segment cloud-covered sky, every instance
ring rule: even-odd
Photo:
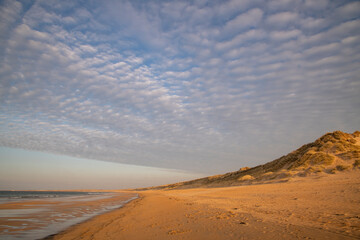
[[[329,131],[340,130],[351,132],[360,128],[360,1],[295,0],[159,1],[73,1],[40,0],[28,1],[4,0],[0,7],[0,146],[47,152],[77,157],[136,165],[186,170],[207,173],[217,173],[236,170],[240,167],[261,164],[285,154]]]

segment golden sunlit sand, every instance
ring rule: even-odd
[[[165,191],[161,190],[141,192],[141,198],[128,204],[123,208],[96,217],[82,224],[75,226],[60,234],[56,235],[53,239],[358,239],[360,235],[360,213],[359,209],[360,197],[360,171],[354,171],[350,173],[341,173],[320,178],[316,177],[297,179],[284,183],[279,183],[221,188],[206,188]]]
[[[360,183],[359,156],[359,132],[352,134],[347,134],[340,132],[335,132],[323,136],[313,143],[305,145],[297,150],[281,158],[267,164],[252,168],[243,168],[235,172],[182,183],[167,185],[138,191],[140,198],[128,204],[124,207],[96,217],[81,224],[72,227],[61,233],[49,238],[52,239],[360,239]]]

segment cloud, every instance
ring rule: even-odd
[[[230,0],[230,1],[223,2],[225,3],[218,6],[214,7],[215,10],[219,16],[220,17],[225,17],[230,16],[234,14],[238,14],[239,12],[243,12],[247,10],[252,4],[256,4],[258,1],[245,0],[243,1]]]
[[[270,10],[275,10],[280,11],[278,10],[294,9],[294,6],[300,5],[299,4],[300,1],[292,0],[271,0],[273,1],[268,1],[267,3]]]
[[[220,50],[226,49],[233,48],[240,45],[245,43],[249,41],[252,41],[250,42],[261,40],[265,38],[267,36],[266,35],[265,31],[261,30],[253,29],[246,32],[242,33],[239,34],[229,41],[219,42],[216,44],[216,48]]]
[[[313,10],[320,10],[324,9],[328,6],[329,2],[328,0],[306,0],[305,3],[305,7],[306,7]]]
[[[0,10],[0,32],[4,34],[8,32],[9,28],[15,23],[22,9],[22,4],[16,1],[12,1],[8,0],[3,2],[1,7]]]
[[[242,30],[251,27],[255,27],[261,20],[263,15],[263,11],[262,10],[258,8],[253,8],[255,9],[251,9],[245,13],[241,14],[237,16],[233,19],[227,22],[225,26],[223,31],[227,34],[231,33],[233,34],[239,32],[239,30]]]
[[[299,17],[297,13],[291,12],[280,12],[282,13],[278,13],[268,16],[266,20],[267,24],[277,27],[282,27],[286,26],[290,24],[293,24],[297,22]]]
[[[312,57],[321,57],[325,55],[323,54],[329,53],[338,55],[339,51],[341,47],[340,44],[336,43],[332,43],[326,45],[318,46],[307,49],[304,53],[306,55]]]
[[[319,33],[305,37],[303,41],[307,44],[325,44],[331,42],[338,41],[348,36],[354,35],[358,35],[360,31],[357,27],[357,26],[360,22],[360,20],[354,20],[350,21],[344,22],[338,25],[336,25],[331,28]]]
[[[93,2],[86,6],[74,1],[52,3],[37,1],[27,6],[27,11],[22,12],[22,6],[13,1],[1,5],[1,12],[10,13],[1,34],[0,85],[0,145],[36,150],[101,160],[149,166],[183,169],[212,173],[230,171],[244,165],[255,165],[271,160],[328,131],[336,129],[351,131],[359,124],[358,98],[360,49],[359,17],[354,13],[358,2],[348,2],[338,6],[330,2],[274,1],[269,2],[251,1],[189,2],[183,1],[157,2],[109,1],[99,4]],[[349,17],[341,17],[346,12]]]
[[[278,41],[282,41],[291,39],[296,38],[301,35],[301,31],[294,29],[295,30],[283,31],[274,31],[270,33],[270,36],[273,40]]]
[[[320,30],[326,28],[330,23],[323,18],[318,18],[308,17],[306,18],[301,20],[301,24],[302,28],[306,29],[307,30]]]
[[[160,30],[161,28],[159,19],[156,15],[152,16],[148,15],[146,10],[144,10],[139,6],[129,1],[106,1],[104,5],[105,9],[101,9],[109,14],[105,16],[101,16],[106,19],[106,21],[122,31],[116,34],[120,34],[120,38],[122,37],[135,38],[141,45],[151,47],[163,47],[166,42],[166,38],[164,38],[163,34]]]
[[[336,10],[335,15],[340,18],[344,20],[350,20],[358,18],[360,14],[360,2],[351,2],[342,6]]]

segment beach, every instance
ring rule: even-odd
[[[138,192],[139,198],[130,202],[123,207],[95,217],[80,224],[75,225],[60,233],[47,239],[191,239],[351,239],[360,239],[360,176],[359,171],[342,173],[310,176],[305,178],[300,177],[291,179],[287,182],[218,188],[202,188],[171,190],[155,190]]]

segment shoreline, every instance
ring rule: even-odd
[[[55,234],[52,234],[44,238],[38,240],[52,240],[60,238],[63,239],[63,238],[67,239],[69,236],[67,235],[73,235],[73,231],[78,232],[78,228],[82,229],[84,225],[91,225],[95,224],[97,228],[99,224],[101,228],[102,225],[107,225],[108,223],[113,221],[116,217],[118,215],[122,217],[124,209],[135,207],[138,204],[135,202],[139,202],[144,198],[141,194],[137,193],[138,197],[125,203],[120,207],[102,214],[99,214],[81,222],[73,225]],[[107,218],[110,217],[109,221],[103,221],[103,218]],[[82,235],[80,232],[79,236]],[[135,204],[135,206],[131,205]]]
[[[360,235],[360,213],[358,209],[360,186],[359,172],[354,172],[321,177],[312,177],[295,179],[286,183],[278,183],[220,188],[205,188],[174,190],[168,191],[164,190],[138,191],[139,197],[120,208],[94,217],[86,221],[71,227],[47,239],[61,240],[72,239],[202,239],[300,239],[308,238],[313,239],[358,239]]]
[[[128,204],[141,198],[139,194],[136,195],[138,196],[128,199],[130,200],[125,201],[122,205],[115,209],[106,211],[107,212],[97,214],[80,222],[74,224],[56,233],[52,234],[49,235],[43,238],[37,240],[51,240],[55,238],[57,236],[67,232],[68,231],[72,228],[74,228],[87,222],[90,221],[95,218],[102,215],[118,210],[125,207]]]
[[[65,230],[72,226],[80,224],[92,218],[122,207],[127,203],[137,198],[138,194],[128,191],[116,191],[93,195],[87,195],[65,196],[44,198],[38,197],[30,199],[29,198],[17,199],[0,204],[0,239],[42,239],[52,235],[56,234]]]

